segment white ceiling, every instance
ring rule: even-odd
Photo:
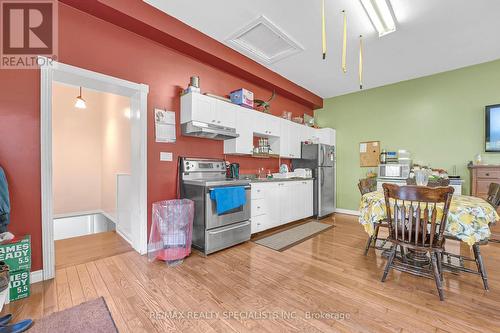
[[[257,17],[264,15],[304,47],[304,51],[272,64],[263,65],[324,98],[341,95],[359,90],[358,79],[358,35],[365,35],[364,72],[365,89],[376,87],[493,60],[500,58],[500,0],[391,0],[398,23],[398,29],[395,33],[379,38],[358,0],[326,0],[328,53],[326,62],[321,57],[321,0],[189,0],[143,0],[211,37],[224,43],[227,38]],[[348,73],[344,74],[341,69],[342,9],[348,12]]]

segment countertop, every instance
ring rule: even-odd
[[[278,178],[273,178],[267,179],[249,178],[241,177],[240,180],[249,180],[251,184],[252,183],[260,183],[277,182],[296,181],[301,181],[314,180],[314,178],[286,178],[282,179]]]

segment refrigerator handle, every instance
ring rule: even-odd
[[[321,184],[322,187],[324,185],[324,181],[323,172],[324,171],[322,167],[320,167],[319,170],[320,177],[321,181],[320,185]]]
[[[320,166],[323,166],[324,164],[324,149],[323,145],[318,146],[320,147]]]

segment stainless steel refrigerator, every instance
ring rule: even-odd
[[[313,170],[314,184],[314,215],[318,218],[324,217],[334,212],[335,208],[335,147],[323,144],[302,144],[301,151],[301,159],[292,159],[292,169],[301,168],[309,168]]]

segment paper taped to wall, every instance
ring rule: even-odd
[[[160,109],[155,109],[155,130],[156,142],[169,143],[175,143],[176,141],[175,117],[175,113],[171,111],[168,111]]]

